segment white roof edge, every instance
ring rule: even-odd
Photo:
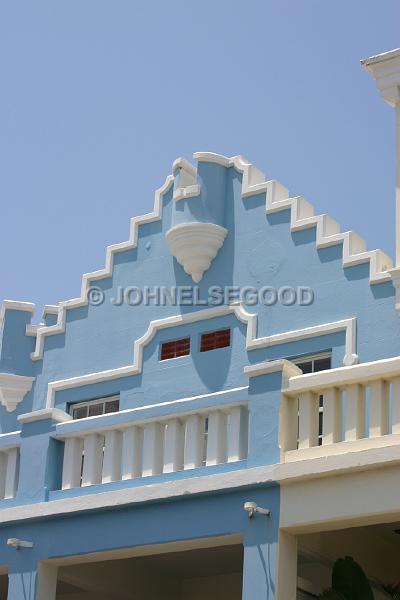
[[[398,48],[367,58],[363,59],[360,61],[363,66],[367,68],[371,65],[380,62],[389,60],[395,58],[400,57],[400,48]]]

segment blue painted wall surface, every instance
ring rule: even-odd
[[[279,486],[251,488],[214,495],[204,495],[166,502],[148,504],[83,514],[68,515],[64,517],[0,526],[0,564],[8,565],[12,585],[19,589],[23,581],[28,587],[35,584],[37,564],[40,560],[137,547],[145,545],[240,534],[246,552],[254,553],[262,557],[261,570],[254,562],[250,582],[253,590],[264,589],[263,597],[272,600],[274,596],[274,577],[276,561],[276,542],[279,523]],[[250,499],[271,509],[271,518],[258,516],[250,521],[242,505]],[[30,550],[24,549],[17,551],[5,543],[9,537],[32,540],[35,546]],[[12,600],[22,600],[23,596],[11,595]],[[250,600],[249,587],[243,600]],[[29,600],[33,599],[34,595],[26,595]]]
[[[210,286],[294,287],[305,286],[314,289],[315,301],[309,306],[259,305],[247,307],[248,311],[258,315],[258,338],[352,317],[357,317],[357,352],[361,362],[399,355],[399,318],[394,307],[394,290],[390,282],[370,286],[368,264],[343,269],[341,245],[317,251],[314,228],[294,233],[290,232],[290,210],[266,215],[264,194],[241,199],[241,175],[233,169],[213,164],[201,164],[198,171],[202,197],[174,202],[172,185],[162,198],[163,215],[161,220],[139,226],[137,248],[114,254],[113,276],[92,282],[104,292],[105,300],[100,306],[85,306],[67,311],[65,333],[45,337],[43,359],[32,362],[30,355],[34,348],[34,338],[23,334],[29,319],[26,313],[6,310],[0,353],[0,372],[34,376],[35,382],[32,390],[13,413],[0,406],[0,433],[20,430],[19,414],[45,408],[48,382],[132,365],[134,341],[146,334],[150,321],[206,309],[205,305],[198,306],[114,305],[120,287],[194,286],[192,280],[171,255],[165,241],[165,233],[175,225],[195,221],[212,222],[227,228],[228,234],[223,246],[199,285],[200,299],[206,300]],[[334,367],[342,366],[345,352],[345,333],[337,333],[250,351],[246,350],[246,325],[231,315],[160,329],[144,349],[142,373],[58,392],[55,397],[55,407],[68,411],[70,403],[120,393],[120,411],[157,404],[148,410],[147,416],[166,415],[162,405],[169,401],[223,391],[227,394],[209,397],[209,406],[229,401],[247,401],[249,409],[249,459],[238,463],[148,478],[145,483],[276,463],[280,460],[278,438],[281,373],[249,380],[242,371],[246,365],[275,358],[300,356],[330,350]],[[242,508],[243,502],[249,498],[250,490],[182,500],[175,502],[63,518],[0,528],[0,563],[8,564],[12,573],[35,579],[36,560],[49,557],[181,539],[242,533],[250,573],[254,569],[255,587],[244,588],[244,600],[258,597],[273,598],[276,547],[279,518],[279,488],[275,486],[251,491],[253,498],[273,508],[273,517],[265,531],[253,529]],[[63,444],[53,439],[56,429],[55,423],[43,422],[23,425],[21,435],[20,479],[16,499],[4,501],[3,506],[31,503],[143,484],[140,480],[119,482],[90,488],[59,491]],[[232,331],[231,347],[204,353],[199,352],[200,333],[228,326]],[[160,362],[160,343],[184,336],[191,337],[191,356]],[[33,538],[36,548],[25,565],[24,555],[4,546],[7,537]],[[107,416],[110,425],[124,418],[124,413]],[[48,314],[46,324],[54,324],[54,317]]]
[[[315,244],[315,228],[295,233],[289,232],[290,211],[283,211],[267,216],[265,210],[265,194],[241,199],[241,175],[234,170],[214,165],[202,165],[201,181],[209,197],[214,201],[212,189],[222,190],[225,183],[224,214],[222,218],[220,195],[213,219],[225,225],[229,232],[221,250],[199,284],[201,297],[205,300],[209,286],[286,286],[309,286],[315,291],[315,302],[309,306],[258,305],[247,309],[258,314],[258,337],[351,317],[357,317],[357,350],[361,362],[398,354],[399,321],[394,306],[394,291],[391,282],[370,286],[368,264],[343,269],[341,245],[317,251]],[[133,342],[145,333],[151,320],[202,309],[189,306],[113,306],[110,299],[117,297],[119,286],[154,286],[193,285],[192,280],[170,254],[163,236],[173,223],[172,212],[172,187],[163,197],[163,220],[140,226],[138,247],[115,255],[113,277],[94,282],[105,292],[105,302],[100,306],[87,306],[67,311],[66,333],[46,337],[44,359],[33,363],[29,358],[33,340],[20,335],[7,315],[4,332],[3,346],[7,347],[14,335],[19,334],[19,352],[1,356],[0,371],[21,373],[36,376],[35,387],[15,414],[44,407],[48,381],[56,380],[133,364]],[[234,348],[224,355],[221,368],[212,370],[213,358],[205,357],[202,364],[195,347],[191,358],[179,361],[181,390],[175,390],[174,394],[198,393],[214,390],[219,386],[240,385],[244,378],[239,365],[276,357],[296,355],[343,345],[340,335],[334,340],[318,338],[304,344],[298,343],[249,352],[243,357],[245,328],[238,324]],[[159,334],[146,349],[144,372],[132,386],[132,393],[125,395],[124,404],[134,406],[141,394],[146,405],[160,398],[160,387],[153,384],[153,368],[166,383],[161,371],[172,369],[168,364],[156,364],[159,341],[189,334],[190,328],[183,326]],[[3,432],[16,428],[16,420],[0,407]],[[198,331],[223,326],[226,321],[216,319],[211,323],[202,323]],[[335,366],[341,366],[342,352],[338,351],[334,356]],[[196,197],[177,204],[196,206]],[[88,390],[82,390],[82,397],[86,397]]]

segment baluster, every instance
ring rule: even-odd
[[[178,471],[183,469],[184,459],[184,428],[179,420],[180,419],[170,419],[166,425],[165,438],[164,461],[163,472],[166,473]]]
[[[186,425],[185,445],[184,462],[184,469],[193,469],[201,466],[203,462],[204,433],[204,417],[197,415],[192,415],[187,418]]]
[[[0,499],[4,499],[5,485],[6,480],[7,462],[7,455],[5,451],[0,451]]]
[[[147,425],[144,431],[143,456],[143,470],[142,475],[143,477],[147,476],[156,475],[162,473],[163,463],[164,430],[165,425],[162,423],[153,422]]]
[[[143,429],[137,426],[133,426],[128,429],[124,430],[123,434],[122,455],[122,465],[121,469],[122,475],[122,479],[125,480],[142,476],[142,462],[143,440]]]
[[[114,430],[110,430],[105,433],[104,452],[102,475],[102,483],[106,483],[116,481],[121,478],[121,464],[122,442],[122,435],[120,431]]]
[[[79,438],[66,438],[64,446],[63,471],[62,474],[62,489],[69,489],[77,487],[80,487],[81,483],[82,461],[83,449],[83,439]]]
[[[342,438],[342,399],[340,390],[336,388],[329,388],[323,391],[323,406],[322,429],[322,444],[327,445],[340,442]]]
[[[18,466],[19,448],[12,448],[7,451],[7,464],[5,482],[4,497],[5,499],[14,498],[16,493],[17,484],[18,476]]]
[[[248,412],[246,408],[242,406],[238,406],[231,409],[229,413],[228,424],[227,458],[228,462],[233,462],[247,458],[248,442]]]
[[[102,475],[103,453],[104,437],[96,433],[85,436],[84,441],[84,458],[83,462],[82,485],[84,487],[101,483]]]
[[[352,441],[363,438],[365,435],[365,388],[359,384],[353,384],[346,387],[346,422],[345,441]]]
[[[283,394],[282,393],[281,400],[280,423],[279,432],[280,430],[279,443],[282,452],[284,452],[297,449],[298,435],[298,416],[299,404],[298,397],[293,397]]]
[[[206,466],[215,465],[226,462],[227,458],[227,415],[221,411],[215,411],[209,414],[208,425],[207,447],[206,456]]]
[[[318,444],[319,416],[319,395],[312,392],[304,392],[299,395],[299,442],[298,447],[301,449],[317,446]]]
[[[392,434],[400,434],[400,377],[392,380]]]
[[[370,414],[369,437],[372,438],[379,437],[387,434],[389,430],[389,389],[387,383],[381,379],[377,381],[373,381],[370,385],[371,396],[370,401]]]

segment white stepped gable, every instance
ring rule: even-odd
[[[380,250],[367,251],[365,241],[357,234],[351,231],[341,233],[338,224],[327,215],[314,215],[313,206],[302,197],[290,197],[286,188],[276,180],[266,181],[263,173],[241,156],[229,158],[219,154],[202,152],[193,154],[196,161],[213,162],[233,168],[242,173],[242,198],[266,192],[266,214],[283,210],[291,210],[291,232],[316,226],[316,248],[321,248],[343,244],[343,267],[353,266],[358,264],[369,263],[369,276],[371,284],[379,283],[392,280],[389,271],[393,266],[392,259]],[[162,218],[162,197],[170,189],[174,182],[174,175],[168,175],[163,186],[156,190],[154,208],[152,213],[132,218],[130,226],[130,237],[128,241],[108,246],[106,252],[106,263],[104,269],[83,275],[80,298],[60,302],[57,323],[51,326],[39,326],[36,331],[36,347],[32,355],[33,361],[43,358],[44,340],[46,336],[65,332],[66,310],[88,305],[87,295],[92,281],[111,277],[113,272],[113,259],[114,253],[133,249],[137,246],[139,225],[157,221]],[[174,192],[175,199],[199,195],[198,185],[194,183],[194,167],[182,158],[174,162],[174,171],[181,169],[180,187]]]
[[[190,275],[195,283],[199,283],[203,276],[204,272],[208,270],[212,261],[216,256],[223,243],[228,232],[224,227],[211,223],[189,223],[177,225],[166,233],[166,240],[172,254],[182,266],[187,274]]]

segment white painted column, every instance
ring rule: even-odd
[[[14,498],[16,493],[18,477],[19,448],[12,448],[7,451],[7,464],[5,481],[4,492],[4,498],[7,499]]]
[[[38,566],[38,582],[36,596],[36,600],[56,600],[57,577],[58,573],[58,567],[44,562],[40,562]]]
[[[281,400],[279,436],[279,444],[281,451],[283,454],[288,451],[297,449],[298,437],[298,417],[299,403],[298,398],[289,396],[282,393]]]
[[[4,451],[0,451],[0,499],[4,499],[5,487],[6,478],[7,466],[7,453]]]
[[[319,414],[319,396],[312,392],[304,392],[299,395],[299,439],[298,448],[301,449],[317,446],[318,442]]]
[[[85,436],[84,441],[84,454],[82,480],[82,487],[93,485],[101,483],[102,477],[103,451],[104,437],[100,435],[95,433]]]
[[[137,426],[133,426],[123,431],[122,454],[122,459],[121,474],[123,480],[133,479],[142,475],[142,461],[143,439],[143,429]]]
[[[62,489],[69,489],[81,486],[81,477],[83,454],[83,439],[79,438],[66,438],[64,446],[63,471],[62,474]]]
[[[143,455],[143,468],[142,475],[143,477],[147,476],[156,475],[162,473],[163,465],[164,430],[165,426],[163,423],[154,422],[146,425],[144,432]]]
[[[294,600],[297,596],[297,572],[298,546],[297,537],[281,530],[279,533],[276,572],[276,591],[275,600]]]
[[[121,478],[121,465],[122,443],[122,433],[117,430],[110,430],[105,433],[103,466],[102,471],[102,483],[106,483],[116,481]]]
[[[238,406],[231,409],[229,413],[228,421],[227,458],[227,462],[234,462],[247,458],[248,450],[248,412],[246,407],[242,406]]]
[[[346,417],[345,440],[348,441],[352,441],[363,438],[365,434],[365,390],[363,386],[359,384],[353,384],[346,387]]]
[[[186,425],[185,445],[184,466],[185,469],[193,469],[202,466],[203,461],[204,435],[204,417],[197,415],[191,415],[187,418]]]
[[[165,473],[175,472],[183,469],[184,461],[184,428],[179,419],[172,419],[167,422],[165,432],[164,462],[163,471]]]
[[[221,411],[215,411],[210,414],[208,420],[208,434],[207,439],[206,462],[207,466],[215,465],[226,462],[227,458],[227,415]]]
[[[400,377],[395,379],[391,381],[392,389],[392,434],[400,434]]]
[[[334,387],[323,390],[323,408],[322,431],[322,445],[328,445],[333,444],[341,441],[342,437],[342,397],[339,389]]]
[[[369,435],[370,438],[380,437],[387,434],[389,430],[389,391],[387,383],[381,379],[377,381],[373,381],[370,385],[370,412]]]

